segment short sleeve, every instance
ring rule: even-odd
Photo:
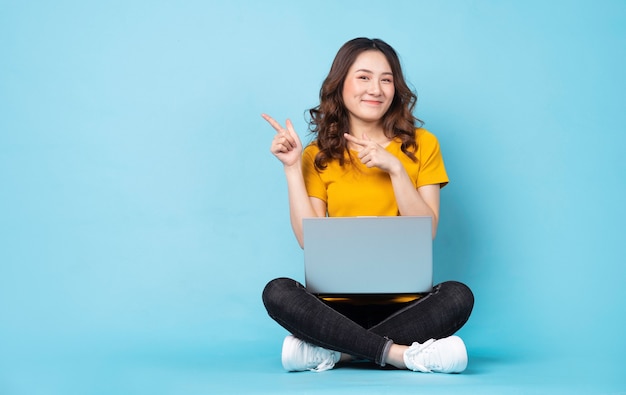
[[[418,129],[416,134],[418,138],[418,159],[420,164],[420,168],[417,183],[417,187],[428,185],[438,184],[443,188],[449,181],[438,141],[435,135],[424,129]]]

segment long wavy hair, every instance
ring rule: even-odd
[[[415,137],[415,128],[420,126],[424,123],[412,114],[417,101],[417,96],[408,86],[403,75],[400,62],[396,52],[391,46],[379,39],[356,38],[345,43],[339,50],[333,62],[330,70],[321,87],[319,96],[320,104],[310,110],[309,131],[316,136],[314,142],[319,147],[319,151],[315,158],[315,167],[320,171],[325,169],[330,161],[337,159],[342,167],[348,157],[348,162],[352,160],[347,141],[343,134],[349,132],[349,115],[343,100],[343,92],[344,82],[350,68],[361,53],[373,50],[379,51],[385,56],[392,70],[395,92],[392,102],[388,110],[382,118],[382,125],[386,137],[390,139],[397,138],[401,140],[401,151],[414,161],[417,144]]]

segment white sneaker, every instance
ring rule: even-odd
[[[431,339],[422,344],[415,342],[404,354],[404,361],[408,369],[415,371],[426,372],[455,373],[461,373],[467,366],[467,352],[463,340],[457,336],[451,336],[446,338],[438,340]]]
[[[290,334],[284,339],[282,351],[282,364],[285,370],[290,371],[304,371],[309,370],[319,372],[332,369],[339,360],[341,355],[339,352],[331,351],[308,343],[297,338]]]

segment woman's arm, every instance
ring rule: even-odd
[[[303,148],[300,140],[290,120],[286,120],[286,128],[284,128],[272,118],[266,114],[262,114],[263,118],[275,129],[277,133],[273,140],[270,150],[283,164],[287,183],[291,225],[295,236],[301,248],[303,248],[303,237],[302,222],[303,218],[312,217],[325,216],[326,210],[326,204],[322,200],[309,197],[306,188],[302,171],[301,157]]]
[[[326,213],[326,203],[320,199],[308,196],[299,160],[296,165],[290,166],[285,166],[285,173],[287,181],[291,224],[294,234],[301,248],[304,248],[303,231],[303,218],[318,217],[323,217]]]
[[[426,185],[415,189],[404,167],[400,163],[400,169],[390,174],[396,200],[401,215],[426,216],[431,216],[432,220],[432,237],[435,239],[438,225],[440,201],[440,185],[436,184],[432,185]]]

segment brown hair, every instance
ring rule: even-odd
[[[319,147],[319,151],[315,158],[315,167],[319,170],[325,169],[329,160],[339,160],[340,165],[344,165],[346,154],[351,158],[346,139],[342,136],[349,131],[349,114],[344,104],[342,94],[345,79],[350,68],[360,54],[366,51],[375,50],[379,51],[385,56],[392,70],[395,92],[392,103],[382,119],[384,133],[389,139],[397,138],[401,140],[401,150],[414,161],[417,147],[415,136],[415,126],[424,124],[412,114],[418,97],[407,85],[404,79],[399,59],[395,51],[390,45],[379,39],[356,38],[345,43],[339,50],[333,62],[328,75],[321,86],[319,97],[320,101],[319,105],[309,110],[310,117],[309,130],[316,135],[315,143]]]

